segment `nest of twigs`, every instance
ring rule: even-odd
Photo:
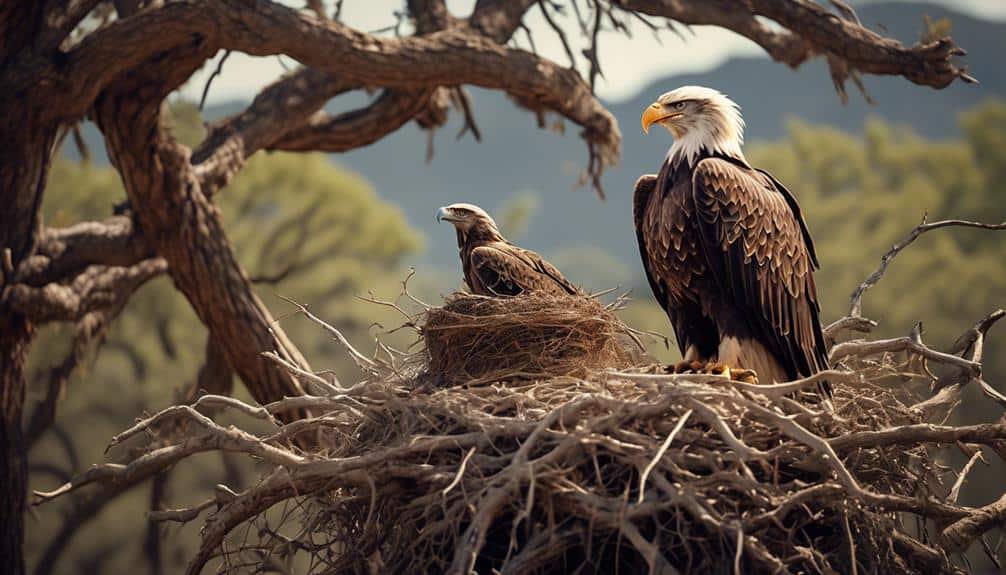
[[[636,372],[594,373],[582,378],[560,377],[529,382],[415,391],[372,382],[355,397],[364,423],[341,429],[354,440],[340,443],[327,457],[343,460],[384,454],[367,471],[375,485],[333,490],[317,497],[308,511],[332,540],[346,544],[326,557],[334,572],[371,573],[547,573],[684,572],[740,573],[827,572],[849,573],[854,560],[862,573],[931,572],[943,562],[925,563],[909,549],[909,533],[892,513],[865,507],[849,497],[849,486],[903,497],[907,501],[944,491],[928,462],[925,447],[896,444],[862,450],[860,434],[919,421],[899,399],[885,390],[853,377],[836,383],[839,411],[833,415],[813,415],[782,395],[772,400],[725,382],[686,382],[679,377]],[[834,440],[850,484],[845,486],[820,445],[807,446],[798,429],[824,441]]]
[[[956,356],[927,348],[918,337],[838,343],[831,350],[836,369],[805,380],[769,386],[747,384],[712,375],[666,374],[660,366],[621,368],[581,365],[605,352],[619,366],[630,360],[612,342],[618,333],[600,307],[588,307],[590,324],[559,313],[456,297],[442,309],[427,310],[424,330],[431,360],[428,369],[447,377],[482,374],[482,380],[447,386],[420,370],[409,376],[396,363],[370,360],[349,348],[368,379],[345,389],[269,356],[302,377],[315,394],[256,407],[228,397],[204,396],[191,406],[175,406],[142,421],[112,440],[114,445],[149,431],[154,440],[149,453],[125,465],[98,466],[55,492],[39,494],[43,501],[93,482],[114,482],[174,465],[189,455],[213,449],[247,453],[269,468],[262,480],[238,493],[218,486],[214,497],[195,507],[151,513],[152,520],[190,521],[210,509],[190,575],[218,557],[225,572],[258,572],[266,562],[304,573],[662,573],[956,573],[961,553],[1006,517],[1006,499],[977,509],[955,503],[970,464],[961,471],[933,464],[938,447],[972,449],[972,464],[984,447],[1006,455],[1006,424],[965,427],[917,424],[946,416],[978,369],[985,330],[1004,313],[975,326]],[[550,336],[575,342],[579,361],[567,357],[555,345],[524,336],[518,319],[547,313],[556,325]],[[276,429],[257,435],[219,425],[201,413],[223,408],[267,421]],[[834,411],[806,398],[825,377],[835,391]],[[539,377],[526,379],[528,345],[553,358],[533,364]],[[479,329],[512,335],[521,345],[480,341]],[[510,348],[519,360],[493,355],[499,363],[475,362],[474,349],[500,354]],[[484,378],[506,365],[519,366],[519,377]],[[307,409],[311,417],[283,424],[282,414]],[[927,382],[937,386],[937,395],[919,402]],[[931,372],[935,361],[944,366],[939,380]],[[589,339],[605,329],[610,339]],[[437,349],[446,341],[460,349]]]
[[[532,379],[561,376],[582,376],[594,369],[627,367],[637,362],[640,356],[640,349],[632,331],[609,308],[592,296],[557,296],[535,293],[509,298],[495,298],[459,293],[449,296],[442,307],[432,308],[426,313],[421,330],[428,354],[427,373],[446,383],[486,382],[504,378]]]

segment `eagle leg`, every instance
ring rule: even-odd
[[[703,373],[707,365],[707,362],[695,360],[684,360],[675,364],[667,366],[666,371],[676,374],[689,373]]]
[[[758,384],[758,378],[757,374],[754,370],[738,368],[733,368],[726,364],[721,363],[709,362],[700,373],[706,373],[714,375],[724,375],[734,381],[753,384]]]

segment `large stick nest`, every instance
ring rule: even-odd
[[[890,546],[889,533],[899,528],[893,515],[867,510],[849,498],[823,454],[781,431],[780,426],[805,427],[807,433],[830,439],[918,421],[896,397],[864,381],[837,384],[840,409],[834,416],[811,416],[795,402],[777,398],[775,411],[762,406],[772,402],[750,390],[741,391],[726,382],[690,383],[659,375],[597,372],[582,378],[559,377],[527,383],[412,390],[373,383],[370,390],[383,398],[360,406],[365,423],[354,428],[356,442],[342,444],[328,457],[353,458],[381,451],[402,453],[374,467],[376,498],[368,498],[365,489],[335,491],[319,497],[309,515],[324,514],[333,539],[346,542],[351,552],[334,552],[328,557],[337,572],[460,572],[548,573],[572,571],[582,565],[585,572],[670,572],[729,571],[737,560],[742,572],[850,572],[850,535],[857,542],[859,566],[868,572],[929,571],[919,558]],[[921,446],[892,445],[853,453],[846,465],[861,486],[912,497],[928,494],[940,485]]]
[[[56,492],[39,495],[45,500],[90,482],[110,482],[173,463],[193,453],[215,449],[244,452],[264,461],[270,470],[260,482],[238,493],[223,489],[198,507],[154,513],[153,519],[188,521],[210,508],[201,549],[189,568],[195,574],[213,557],[221,558],[224,571],[252,572],[268,560],[300,565],[296,572],[327,573],[636,573],[932,573],[960,571],[955,558],[1006,516],[1006,498],[980,509],[957,505],[957,473],[934,464],[934,445],[956,446],[973,454],[987,448],[1006,454],[1006,424],[960,427],[922,424],[931,416],[944,417],[976,372],[986,325],[978,324],[959,355],[939,354],[914,337],[841,343],[832,348],[837,370],[789,384],[755,386],[712,375],[669,375],[659,366],[626,367],[631,357],[620,322],[593,300],[516,299],[496,301],[458,295],[419,319],[430,359],[417,374],[403,371],[415,358],[376,362],[353,353],[370,377],[349,389],[338,389],[318,376],[300,373],[317,394],[258,407],[220,396],[204,396],[192,406],[173,407],[142,421],[113,440],[113,445],[147,432],[158,449],[123,466],[100,466]],[[218,425],[200,412],[224,407],[265,420],[277,428],[262,436]],[[823,376],[835,389],[835,411],[804,398]],[[940,393],[920,403],[917,396],[932,382],[934,361],[944,364]],[[313,417],[282,425],[275,414],[306,407]]]

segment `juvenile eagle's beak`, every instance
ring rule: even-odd
[[[450,213],[447,207],[440,207],[437,211],[435,215],[436,220],[438,223],[445,220],[448,221],[453,221]]]
[[[662,105],[658,102],[655,102],[647,107],[643,113],[641,119],[641,123],[644,134],[648,134],[648,130],[651,125],[655,123],[675,115],[672,113],[667,113]]]

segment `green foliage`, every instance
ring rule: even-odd
[[[52,227],[63,227],[81,221],[101,219],[111,215],[113,205],[126,199],[118,173],[107,167],[98,167],[90,163],[70,161],[58,156],[54,161],[49,176],[43,203],[43,217],[45,225]]]
[[[597,290],[613,287],[627,288],[631,286],[634,275],[633,270],[624,262],[600,248],[592,245],[567,245],[552,251],[549,260],[569,279],[574,283],[588,290]]]
[[[506,201],[495,210],[495,218],[504,236],[511,240],[517,240],[527,232],[530,220],[537,213],[540,203],[537,193],[525,190],[513,193]]]
[[[206,132],[198,105],[194,102],[183,100],[177,100],[168,107],[165,117],[175,139],[182,144],[191,147],[196,146],[204,137]]]

